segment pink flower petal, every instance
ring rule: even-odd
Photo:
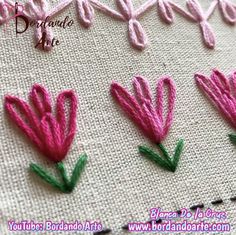
[[[36,110],[40,116],[41,118],[47,113],[51,113],[52,110],[51,105],[51,100],[50,95],[46,89],[42,86],[38,84],[35,84],[32,88],[32,89],[29,95],[29,98],[32,102]]]
[[[5,108],[9,116],[12,120],[31,141],[41,150],[43,149],[43,145],[41,139],[42,137],[39,132],[40,128],[40,126],[39,121],[36,115],[32,110],[28,104],[24,101],[16,97],[10,96],[6,96],[5,99]]]
[[[163,121],[164,129],[164,136],[167,135],[168,132],[173,122],[174,111],[176,95],[176,90],[175,85],[173,81],[170,77],[164,77],[160,79],[157,84],[157,114],[161,121],[161,124]],[[164,94],[164,86],[165,84],[168,88],[168,99],[167,103],[168,105],[167,110],[167,114],[164,122],[164,115],[163,110],[164,110],[163,106]]]
[[[147,80],[140,76],[136,76],[133,80],[133,85],[137,100],[142,102],[141,103],[141,105],[144,101],[145,100],[150,100],[148,101],[152,102],[151,92],[150,88],[149,83]]]
[[[58,95],[57,100],[56,108],[57,110],[57,120],[60,126],[61,138],[64,141],[63,144],[67,149],[71,145],[76,132],[76,124],[77,104],[78,102],[75,93],[71,90],[67,90],[69,91],[64,91]],[[68,111],[68,117],[67,119],[65,105],[66,107],[66,102],[67,100],[69,104]],[[70,138],[66,137],[70,136]],[[67,151],[68,149],[64,150]]]

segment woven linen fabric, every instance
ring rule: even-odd
[[[34,48],[33,33],[32,29],[16,37],[14,21],[10,22],[5,33],[1,26],[0,39],[0,92],[2,103],[5,94],[15,95],[28,100],[28,93],[34,83],[42,84],[51,92],[54,98],[61,90],[74,89],[79,96],[79,107],[77,121],[78,132],[65,162],[66,167],[70,172],[80,154],[86,152],[89,158],[88,163],[74,192],[70,194],[62,194],[48,186],[28,170],[30,162],[35,162],[54,172],[54,167],[42,156],[36,150],[8,118],[1,104],[0,112],[0,234],[9,234],[7,221],[13,219],[17,221],[30,220],[42,222],[47,220],[56,221],[94,220],[101,221],[104,227],[112,229],[111,234],[127,234],[120,228],[131,221],[147,221],[150,208],[159,207],[167,211],[174,211],[184,207],[188,208],[195,204],[202,203],[216,210],[226,211],[233,235],[236,230],[235,203],[229,200],[232,196],[236,196],[236,149],[226,135],[235,132],[197,88],[193,76],[196,71],[209,75],[212,68],[216,67],[227,74],[236,69],[236,27],[226,25],[217,9],[210,20],[217,38],[216,48],[212,51],[203,46],[199,26],[176,14],[175,23],[169,26],[160,21],[155,7],[139,20],[146,31],[149,39],[149,45],[142,53],[130,47],[127,37],[127,24],[112,19],[97,11],[93,26],[89,29],[82,28],[77,21],[74,3],[68,9],[55,18],[62,19],[67,15],[76,22],[72,27],[67,29],[53,28],[54,36],[62,42],[49,53],[42,52]],[[141,144],[152,145],[125,115],[111,97],[109,91],[110,85],[113,79],[132,90],[132,77],[137,74],[147,77],[154,94],[156,81],[161,75],[172,75],[177,87],[177,96],[174,123],[164,144],[173,151],[178,138],[185,139],[185,147],[177,171],[173,173],[165,171],[139,154],[137,146]],[[221,205],[212,206],[210,202],[219,198],[224,201]],[[205,10],[209,6],[210,1],[199,1]],[[113,1],[103,0],[107,4],[115,8]],[[133,1],[136,7],[145,1]],[[185,1],[175,1],[185,7]]]

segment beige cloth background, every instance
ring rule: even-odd
[[[77,121],[78,131],[72,148],[65,161],[67,168],[71,170],[80,154],[85,151],[89,157],[89,161],[77,187],[73,193],[68,195],[59,193],[47,186],[39,179],[28,171],[29,162],[41,164],[53,171],[53,167],[35,150],[7,118],[1,105],[0,112],[0,167],[1,171],[0,184],[0,201],[1,217],[0,234],[8,234],[7,223],[8,219],[44,221],[48,219],[53,221],[94,220],[100,220],[104,226],[113,229],[112,234],[125,234],[120,228],[128,222],[135,220],[144,221],[148,220],[148,209],[159,206],[166,210],[176,210],[182,207],[188,207],[201,202],[210,207],[210,201],[220,198],[224,200],[223,204],[211,208],[227,211],[233,231],[235,231],[236,219],[235,215],[236,203],[232,203],[229,198],[236,195],[236,149],[228,140],[227,134],[234,132],[197,88],[192,75],[198,71],[208,74],[214,66],[228,74],[236,68],[236,48],[235,44],[236,28],[224,23],[218,9],[209,21],[216,33],[217,43],[215,50],[209,50],[204,47],[198,26],[177,15],[174,25],[168,26],[160,21],[154,8],[140,20],[149,38],[149,47],[141,53],[130,47],[127,38],[127,27],[125,23],[116,21],[96,11],[96,17],[93,27],[88,30],[81,28],[76,20],[75,8],[73,4],[57,18],[63,19],[67,14],[76,21],[70,29],[55,29],[54,34],[62,43],[50,53],[44,53],[33,48],[32,29],[16,38],[12,21],[6,33],[0,32],[0,48],[1,74],[0,92],[2,102],[5,94],[17,95],[26,99],[31,86],[36,82],[45,85],[52,93],[54,97],[62,90],[72,88],[77,92],[80,102]],[[164,171],[140,155],[137,150],[137,146],[143,143],[150,144],[148,141],[122,112],[109,95],[109,89],[112,79],[131,89],[131,79],[136,74],[141,74],[149,79],[153,92],[158,77],[167,74],[172,75],[177,85],[177,97],[174,124],[165,142],[167,148],[173,150],[178,138],[185,138],[185,149],[178,168],[175,174]],[[206,10],[210,2],[201,0],[202,5]],[[139,6],[143,1],[136,0],[134,5]],[[109,6],[116,7],[109,0]],[[185,1],[179,1],[183,6]]]

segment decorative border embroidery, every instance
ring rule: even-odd
[[[163,21],[169,24],[174,23],[174,12],[178,13],[186,19],[198,24],[201,30],[203,37],[204,44],[209,48],[215,48],[215,38],[214,33],[208,21],[211,16],[217,7],[218,6],[222,16],[226,23],[232,24],[236,24],[236,5],[228,0],[213,0],[205,13],[197,0],[186,0],[186,3],[188,10],[186,10],[171,0],[148,0],[135,10],[133,5],[132,0],[116,0],[118,10],[112,9],[98,0],[76,0],[76,5],[79,21],[85,27],[90,27],[94,19],[95,15],[94,9],[96,9],[108,16],[121,21],[127,22],[128,26],[128,35],[132,46],[137,49],[142,50],[147,46],[148,42],[147,36],[143,28],[138,19],[150,9],[155,6],[158,8],[159,15]],[[32,20],[36,20],[39,23],[45,20],[47,17],[52,18],[66,8],[74,0],[63,0],[57,5],[50,9],[46,0],[29,0],[25,6],[25,10],[22,14]],[[10,15],[15,7],[15,3],[11,0],[0,0],[0,24],[6,23],[11,19],[15,17]],[[47,40],[52,40],[53,36],[52,29],[48,27],[45,28],[41,27],[35,29],[35,36],[38,41],[45,33]],[[48,51],[52,48],[51,43],[45,47]]]
[[[214,69],[211,74],[210,78],[206,77],[206,76],[199,73],[195,73],[195,78],[198,86],[208,97],[229,123],[235,128],[236,128],[236,97],[235,99],[236,91],[236,72],[235,72],[227,78],[225,75],[216,69]],[[232,143],[236,144],[236,134],[229,134],[229,137]]]
[[[220,204],[223,204],[226,200],[225,198],[224,200],[220,198],[219,199],[213,200],[210,202],[211,205],[216,206]],[[197,210],[197,208],[201,208],[201,209],[205,207],[206,206],[202,203],[194,205],[193,205],[188,208],[193,211]],[[99,232],[93,233],[95,235],[104,234],[108,234],[112,232],[112,229],[106,228],[108,229],[105,229]],[[121,228],[123,231],[128,232],[128,224],[124,225]],[[234,196],[230,198],[229,199],[231,203],[236,202],[236,196]],[[162,219],[158,219],[157,221],[156,219],[156,223],[162,223],[163,221]],[[181,210],[177,210],[178,215],[181,215]],[[147,221],[150,222],[151,224],[151,221]]]
[[[155,104],[153,102],[149,84],[147,80],[140,76],[136,76],[133,80],[133,85],[135,93],[135,97],[131,95],[128,91],[116,82],[113,82],[111,86],[111,93],[121,107],[127,114],[134,123],[139,127],[146,137],[156,144],[160,151],[163,157],[162,157],[151,149],[145,146],[139,146],[139,152],[141,153],[157,164],[161,167],[169,171],[175,172],[177,167],[184,144],[183,140],[179,140],[174,153],[174,156],[171,158],[169,154],[165,148],[161,143],[166,137],[173,121],[174,103],[175,105],[176,91],[175,86],[173,80],[169,77],[164,77],[160,79],[157,83],[156,92],[157,90],[157,96]],[[164,117],[164,85],[168,86],[168,104],[166,117]]]
[[[211,205],[216,206],[220,204],[225,203],[223,202],[227,199],[224,200],[220,198],[219,199],[213,200],[210,202]],[[194,205],[188,208],[193,211],[197,210],[197,208],[201,208],[201,209],[205,207],[206,206],[202,203],[199,204],[195,205]],[[236,196],[229,198],[230,202],[232,202],[232,203],[236,201]],[[126,231],[128,230],[128,224],[121,227],[121,228]],[[162,219],[159,219],[155,222],[158,223],[162,223]],[[181,215],[181,210],[178,210],[176,211],[178,215]],[[150,222],[152,221],[147,221]]]
[[[69,179],[64,165],[62,161],[66,156],[73,141],[76,131],[76,123],[77,99],[76,95],[72,90],[64,91],[58,95],[56,103],[56,116],[54,117],[52,108],[50,95],[42,85],[35,84],[32,89],[29,95],[29,98],[32,103],[32,107],[27,103],[17,97],[11,96],[5,96],[5,108],[10,118],[43,155],[56,164],[56,167],[62,180],[62,184],[58,180],[40,166],[33,163],[30,164],[30,169],[45,181],[55,188],[65,193],[70,193],[74,189],[87,161],[87,155],[85,154],[81,155],[75,166],[70,179]],[[66,109],[65,105],[67,100],[70,104],[68,115],[66,115]]]

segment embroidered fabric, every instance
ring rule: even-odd
[[[185,9],[171,0],[148,0],[135,9],[132,0],[116,0],[117,5],[117,9],[113,9],[98,0],[76,0],[76,6],[78,17],[80,24],[86,28],[91,26],[95,17],[95,9],[110,17],[127,23],[128,31],[128,37],[131,45],[138,50],[142,50],[148,46],[148,38],[144,28],[139,21],[140,17],[147,13],[152,8],[156,7],[158,13],[160,17],[165,23],[170,24],[174,23],[175,13],[178,13],[186,19],[198,25],[202,34],[203,41],[206,47],[213,49],[216,43],[214,32],[208,21],[215,10],[218,8],[225,22],[229,24],[236,24],[236,5],[228,0],[213,0],[206,11],[203,10],[198,0],[187,0],[186,3],[187,9]],[[63,0],[51,8],[46,0],[29,0],[22,8],[22,12],[17,14],[26,16],[28,19],[37,21],[39,23],[45,20],[47,17],[52,18],[59,14],[60,12],[65,10],[67,6],[73,3],[73,0]],[[10,0],[0,0],[0,24],[3,24],[18,16],[14,15],[15,9],[15,3]],[[50,41],[54,38],[51,27],[35,27],[35,36],[36,40],[39,40],[45,32],[46,40]],[[52,45],[50,44],[45,46],[45,50],[52,50]]]

